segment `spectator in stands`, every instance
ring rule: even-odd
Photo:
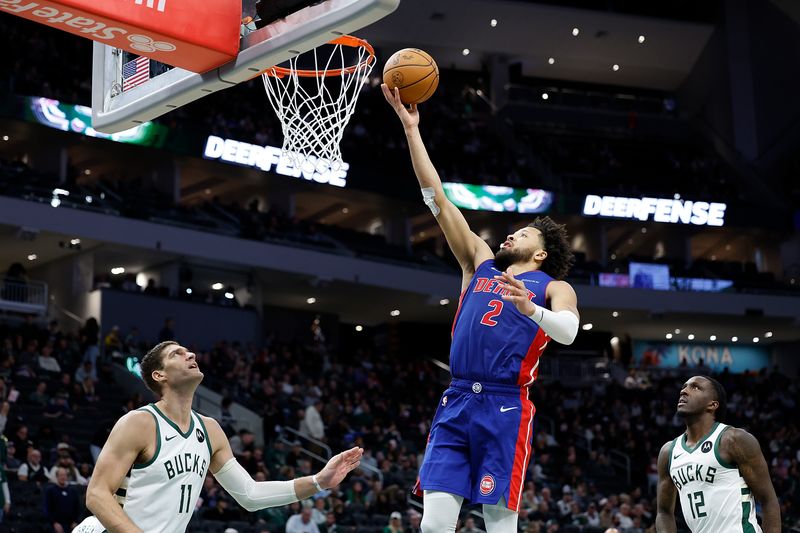
[[[231,412],[231,407],[234,401],[229,397],[223,397],[221,401],[220,417],[219,421],[221,427],[229,439],[235,435],[235,429],[236,419]]]
[[[318,526],[320,533],[339,533],[339,529],[336,523],[336,514],[333,512],[328,512],[326,515],[326,519],[324,523]]]
[[[126,273],[120,288],[124,291],[131,292],[141,292],[141,288],[139,286],[136,282],[136,275],[132,273]]]
[[[98,345],[100,333],[100,328],[96,318],[90,317],[86,322],[84,326],[79,332],[81,353],[83,354],[83,359],[90,361],[94,367],[100,352]]]
[[[585,512],[577,516],[573,523],[576,525],[584,527],[586,526],[591,527],[600,527],[600,516],[597,510],[597,505],[593,502],[589,502],[586,512]]]
[[[55,482],[46,488],[44,500],[44,512],[55,533],[67,533],[77,526],[81,513],[80,501],[77,489],[69,484],[67,470],[63,468],[55,468]]]
[[[39,483],[46,483],[49,479],[45,468],[41,461],[42,457],[41,452],[37,449],[30,447],[26,461],[19,466],[17,474],[19,481],[29,481]]]
[[[24,460],[28,452],[28,448],[33,445],[29,439],[28,428],[25,424],[21,424],[17,429],[9,441],[13,441],[15,450],[15,457],[20,460]]]
[[[323,403],[321,399],[317,399],[313,405],[309,405],[305,411],[305,415],[300,426],[300,432],[303,434],[318,440],[323,440],[325,437],[325,429],[321,414]]]
[[[285,532],[288,533],[319,533],[319,529],[316,524],[311,518],[312,514],[310,507],[303,505],[301,512],[290,517],[286,523]]]
[[[98,379],[97,376],[96,370],[92,363],[87,360],[76,370],[75,375],[75,382],[81,384],[88,379],[96,383]]]
[[[230,442],[231,448],[235,456],[239,457],[248,452],[252,452],[254,449],[254,434],[246,429],[241,429],[238,434],[230,438]]]
[[[320,528],[326,521],[327,512],[325,498],[317,498],[314,502],[312,513],[312,519]]]
[[[160,330],[158,339],[160,343],[161,342],[167,341],[175,339],[175,320],[169,317],[165,319],[164,327]]]
[[[406,528],[405,533],[422,533],[421,526],[422,514],[413,509],[408,511],[409,519],[409,527]]]
[[[104,339],[104,344],[106,357],[110,357],[113,359],[122,359],[123,345],[119,333],[119,326],[114,325]]]
[[[157,286],[154,278],[149,278],[146,286],[143,292],[146,294],[157,295],[159,294],[159,290]],[[169,339],[163,339],[166,340],[171,340]]]
[[[465,519],[464,525],[459,531],[459,533],[477,533],[480,531],[475,527],[475,523],[474,519],[470,516]]]
[[[403,529],[402,524],[402,516],[400,512],[395,511],[390,514],[389,523],[383,528],[382,533],[402,533]]]
[[[9,413],[10,412],[11,402],[5,401],[0,402],[0,435],[4,435]]]
[[[47,392],[47,382],[41,380],[37,385],[35,390],[30,394],[28,399],[31,404],[36,405],[40,407],[45,407],[49,402],[50,398]]]
[[[204,519],[226,522],[240,519],[240,514],[237,508],[232,509],[229,499],[224,493],[220,493],[216,501],[216,506],[206,510],[203,514]]]
[[[43,411],[43,416],[47,418],[73,418],[73,412],[68,402],[68,396],[62,392],[53,397]]]
[[[53,347],[48,343],[43,346],[40,354],[38,357],[38,367],[40,371],[56,375],[61,373],[61,367],[59,363],[53,355]]]
[[[58,457],[57,462],[49,471],[47,477],[54,483],[58,483],[58,475],[59,471],[64,470],[68,483],[84,486],[88,485],[88,480],[82,476],[74,461],[69,451],[70,446],[66,443],[59,443],[57,447],[58,451]]]
[[[134,355],[138,355],[144,353],[140,346],[142,342],[140,335],[139,327],[134,326],[126,336],[124,340],[123,348],[123,352],[128,353]]]

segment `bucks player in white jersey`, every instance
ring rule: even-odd
[[[659,485],[658,483],[656,529],[658,533],[675,533],[677,529],[674,511],[678,495],[684,518],[692,533],[781,533],[780,510],[766,462],[756,439],[747,431],[720,423],[726,407],[726,394],[723,386],[714,379],[704,376],[694,376],[685,383],[680,394],[676,413],[686,420],[686,433],[663,445],[658,458]],[[757,524],[755,507],[756,500],[762,507],[762,527]]]
[[[333,457],[318,474],[289,481],[255,482],[234,457],[228,441],[217,421],[194,412],[191,408],[194,393],[203,378],[193,353],[172,340],[156,345],[141,361],[142,376],[148,387],[162,397],[159,401],[125,415],[117,422],[99,456],[86,494],[86,505],[93,514],[75,529],[75,533],[173,533],[185,531],[194,510],[207,472],[211,472],[223,488],[248,511],[288,504],[339,484],[349,472],[358,467],[363,450],[357,447]]]

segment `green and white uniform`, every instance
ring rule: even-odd
[[[192,410],[190,428],[184,433],[153,404],[138,409],[151,413],[156,423],[156,452],[151,460],[143,464],[135,464],[117,492],[117,499],[130,519],[141,529],[147,533],[169,533],[184,532],[192,516],[210,464],[211,446],[208,433],[201,418]],[[93,516],[75,528],[75,532],[99,533],[105,530]]]
[[[755,503],[750,489],[741,476],[737,466],[723,460],[720,451],[720,437],[730,426],[716,422],[708,434],[692,447],[687,446],[685,434],[673,440],[670,452],[668,470],[671,478],[677,489],[684,518],[692,533],[728,533],[732,532],[749,533],[760,533],[761,529],[756,520]]]

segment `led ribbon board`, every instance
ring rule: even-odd
[[[469,184],[445,182],[443,186],[446,195],[456,206],[467,209],[500,212],[533,213],[542,213],[549,210],[553,202],[553,193],[539,189],[522,189],[500,186],[485,186]]]
[[[682,362],[686,361],[688,369],[694,369],[701,361],[714,372],[721,372],[727,367],[732,373],[741,373],[745,371],[756,372],[770,366],[770,357],[768,349],[762,347],[721,344],[686,343],[666,343],[662,341],[635,341],[633,345],[634,359],[638,365],[645,361],[647,365],[659,368],[679,368]]]
[[[230,139],[225,139],[215,136],[209,136],[204,149],[204,158],[273,172],[282,175],[339,187],[345,187],[349,164],[344,162],[337,168],[328,168],[312,156],[300,167],[295,166],[293,157],[283,154],[281,147],[255,145]]]
[[[159,148],[164,145],[169,131],[168,127],[150,122],[146,122],[127,130],[112,134],[108,134],[97,131],[92,127],[91,108],[85,106],[65,104],[56,100],[40,97],[25,97],[25,104],[24,117],[27,121],[39,123],[52,128],[64,131],[79,133],[87,136],[111,140],[117,142],[149,146]]]
[[[645,197],[639,198],[632,198],[608,196],[587,195],[585,199],[582,214],[586,216],[594,216],[618,218],[646,221],[650,220],[663,223],[677,223],[702,226],[723,226],[726,204],[697,201]]]

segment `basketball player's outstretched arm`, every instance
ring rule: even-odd
[[[465,282],[468,284],[477,266],[484,261],[494,257],[492,250],[479,236],[472,232],[465,218],[455,205],[450,202],[445,195],[440,178],[427,153],[418,128],[419,114],[416,104],[407,109],[399,99],[399,90],[392,91],[383,83],[382,90],[386,99],[398,115],[403,125],[409,147],[413,167],[421,188],[433,190],[435,206],[439,209],[436,219],[443,231],[449,246],[460,264],[464,273]]]
[[[762,510],[762,529],[764,533],[780,533],[781,529],[780,508],[778,500],[772,484],[769,470],[760,446],[756,438],[745,430],[731,427],[722,433],[720,441],[721,455],[728,461],[738,466],[739,472],[756,499],[760,503]]]
[[[141,529],[134,524],[116,501],[115,495],[127,473],[138,459],[145,459],[148,452],[151,457],[156,450],[156,433],[155,422],[149,413],[141,411],[131,411],[120,419],[113,428],[99,456],[86,493],[86,506],[110,533],[143,533]]]
[[[672,447],[672,441],[665,444],[661,449],[658,459],[658,473],[659,479],[657,489],[657,513],[655,525],[657,533],[677,533],[677,527],[675,518],[676,488],[669,474],[668,468],[669,464],[669,457]]]
[[[354,447],[331,458],[323,469],[314,476],[307,476],[288,481],[274,481],[256,482],[235,459],[227,437],[217,421],[208,417],[202,417],[209,434],[212,450],[210,471],[221,485],[242,507],[251,512],[265,508],[285,505],[308,498],[319,491],[313,478],[322,490],[332,488],[340,484],[347,474],[359,466],[363,449]]]

